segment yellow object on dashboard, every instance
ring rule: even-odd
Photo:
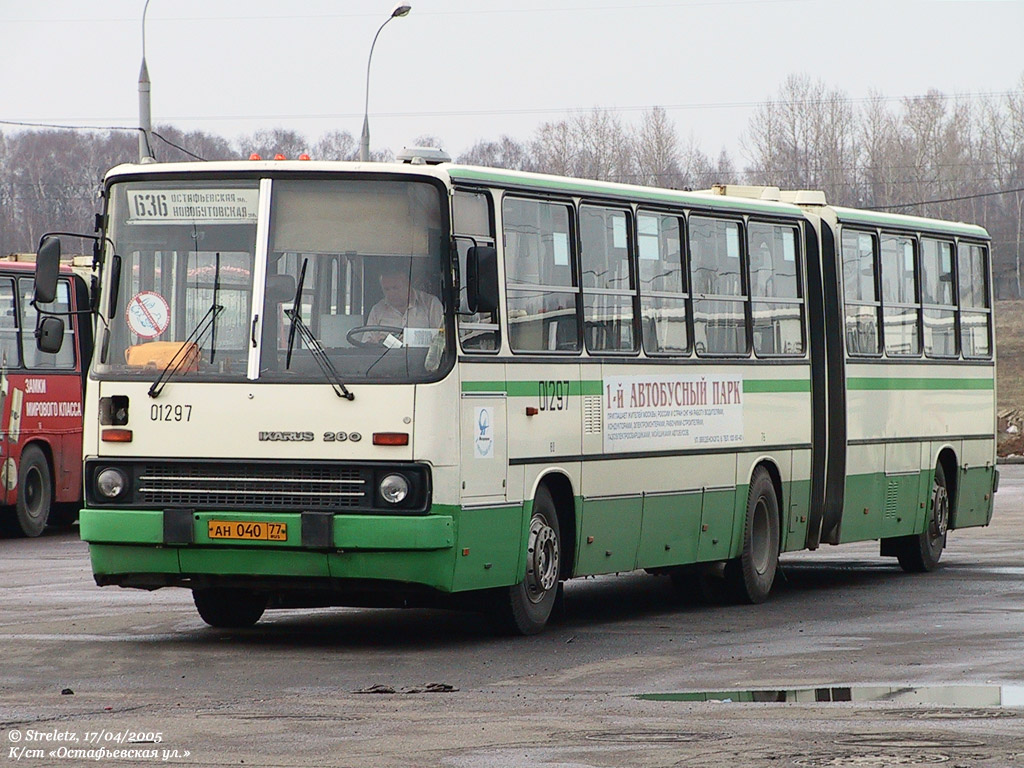
[[[165,368],[176,355],[184,355],[184,359],[178,370],[182,372],[194,372],[198,370],[199,354],[199,347],[191,341],[186,345],[182,342],[170,342],[154,341],[128,347],[125,351],[126,362],[129,366],[150,367],[161,369]]]

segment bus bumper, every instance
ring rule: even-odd
[[[192,510],[107,510],[83,509],[80,514],[81,538],[89,543],[93,570],[97,583],[152,588],[171,585],[190,586],[204,580],[236,577],[285,584],[289,579],[314,580],[376,581],[418,584],[442,591],[451,591],[455,540],[453,516],[436,514],[421,516],[342,515],[303,513],[196,512]],[[250,533],[264,533],[273,525],[277,541],[210,537],[225,528],[230,532],[239,523]]]

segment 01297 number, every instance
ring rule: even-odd
[[[569,380],[547,380],[549,381],[538,381],[539,411],[558,411],[565,410],[568,404],[569,390]]]
[[[192,406],[189,404],[182,405],[160,404],[152,404],[150,410],[150,417],[152,421],[173,422],[189,422],[191,418]]]

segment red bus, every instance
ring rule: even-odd
[[[93,344],[89,297],[91,286],[87,268],[68,263],[61,266],[55,300],[41,309],[62,314],[86,310],[86,314],[68,314],[64,342],[58,354],[39,352],[36,343],[37,312],[32,303],[34,291],[34,264],[14,254],[0,261],[0,528],[6,535],[35,537],[41,534],[47,525],[72,524],[80,508],[82,493],[82,433],[84,388]]]

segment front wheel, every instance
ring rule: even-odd
[[[497,618],[502,628],[510,633],[526,635],[539,633],[548,622],[558,597],[560,564],[560,530],[554,503],[548,490],[541,486],[536,495],[528,534],[525,577],[520,583],[503,590],[497,609]]]
[[[945,475],[942,465],[938,463],[935,469],[928,524],[924,532],[895,539],[894,548],[899,564],[904,571],[910,573],[930,572],[937,567],[945,544],[950,515],[950,504]]]
[[[193,589],[193,600],[200,616],[210,626],[221,628],[244,628],[253,626],[258,622],[267,607],[268,599],[266,595],[241,589],[219,588]]]

